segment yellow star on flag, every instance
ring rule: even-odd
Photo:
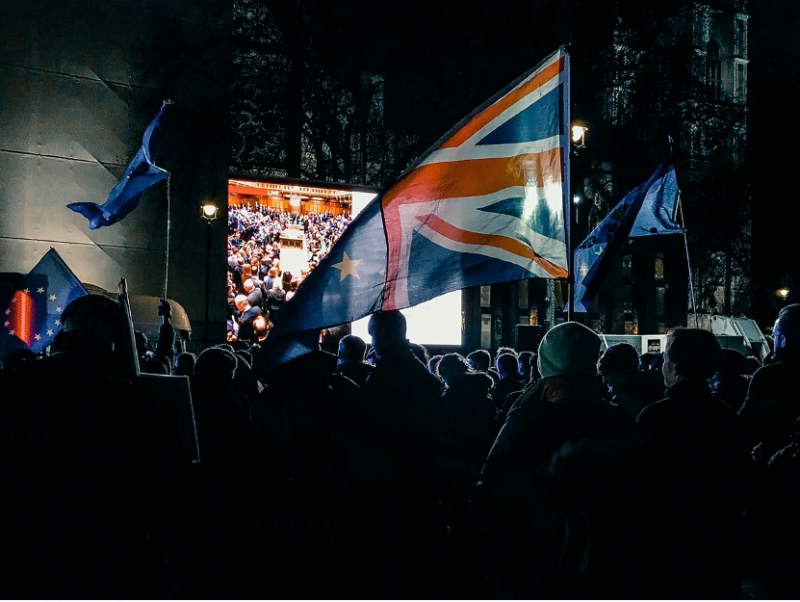
[[[355,268],[364,260],[358,259],[351,259],[346,252],[343,252],[343,257],[341,262],[336,264],[332,264],[332,267],[340,270],[340,282],[344,280],[349,275],[359,279],[361,279]]]

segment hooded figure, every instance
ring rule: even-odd
[[[470,503],[479,534],[487,539],[478,545],[492,551],[488,561],[496,596],[503,598],[561,598],[565,597],[614,598],[641,597],[634,565],[633,550],[640,554],[632,529],[637,503],[630,486],[635,480],[639,444],[635,420],[603,398],[604,388],[596,373],[601,340],[592,330],[576,322],[567,322],[550,329],[543,339],[538,350],[538,368],[543,378],[521,396],[509,413],[487,459]]]

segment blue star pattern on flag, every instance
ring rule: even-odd
[[[574,251],[574,307],[576,312],[587,312],[611,266],[613,259],[620,251],[627,238],[684,232],[673,219],[678,195],[678,186],[670,152],[670,157],[659,166],[647,182],[643,183],[627,194]]]
[[[160,119],[166,106],[172,102],[165,101],[161,108],[144,133],[141,146],[122,177],[112,189],[102,205],[90,202],[69,203],[66,207],[88,218],[90,229],[108,226],[121,220],[137,207],[145,190],[168,176],[168,172],[154,164],[152,158],[156,151],[157,135],[160,129]]]
[[[460,122],[357,216],[326,256],[300,286],[278,315],[264,347],[277,350],[281,337],[304,341],[302,346],[313,349],[319,329],[356,320],[376,311],[409,307],[465,287],[537,277],[564,278],[568,276],[566,246],[568,159],[569,56],[560,49]],[[290,358],[283,351],[265,352],[277,357]]]
[[[39,353],[50,344],[62,327],[61,314],[70,301],[87,293],[85,288],[56,251],[51,248],[28,274],[24,282],[12,296],[2,315],[2,329],[0,329],[0,357],[15,349],[26,347],[35,353]]]

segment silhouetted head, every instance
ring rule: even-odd
[[[718,370],[718,374],[723,377],[734,377],[742,375],[745,373],[746,356],[742,353],[734,349],[721,349],[721,362]]]
[[[447,386],[451,386],[453,379],[461,375],[467,374],[470,370],[469,364],[464,357],[457,353],[448,353],[443,356],[439,362],[437,368],[438,374],[444,381]]]
[[[175,359],[172,373],[175,375],[185,375],[191,377],[194,375],[195,366],[197,357],[194,353],[188,352],[181,352]]]
[[[531,360],[535,354],[530,351],[521,351],[517,358],[517,371],[526,381],[531,379],[532,369]]]
[[[68,351],[79,349],[91,349],[98,352],[112,352],[119,338],[119,303],[103,295],[88,294],[75,299],[66,306],[61,316],[62,330],[65,335],[59,343],[59,350]]]
[[[238,362],[234,352],[227,349],[211,347],[201,352],[197,358],[195,366],[195,381],[200,385],[206,384],[214,387],[218,387],[228,382],[233,380]]]
[[[516,358],[518,354],[514,348],[506,346],[500,346],[497,350],[494,357],[494,365],[497,369],[497,361],[500,356],[504,354],[512,354]]]
[[[338,345],[337,355],[340,363],[346,361],[363,362],[366,354],[367,345],[365,341],[356,335],[349,334],[341,338]]]
[[[368,331],[372,339],[372,345],[378,357],[390,347],[399,343],[404,343],[406,340],[406,319],[400,311],[396,310],[389,310],[387,311],[380,311],[371,315],[368,324]]]
[[[497,357],[495,362],[500,378],[503,379],[518,373],[518,359],[515,354],[509,353],[504,353]]]
[[[605,384],[611,388],[615,387],[622,379],[638,371],[639,363],[639,357],[638,353],[634,347],[626,343],[621,343],[612,346],[606,349],[598,361],[597,366],[597,371],[603,380]]]
[[[491,364],[491,355],[486,349],[479,349],[468,354],[467,358],[466,358],[472,370],[486,372],[489,368]]]
[[[780,310],[773,328],[774,348],[776,359],[780,360],[800,355],[800,304],[791,304]]]
[[[668,332],[664,354],[664,362],[662,368],[662,372],[666,386],[671,386],[683,378],[700,379],[709,379],[718,369],[722,360],[722,350],[715,336],[710,331],[694,328],[673,328]]]

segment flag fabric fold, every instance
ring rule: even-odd
[[[627,194],[574,251],[574,310],[581,313],[587,312],[612,264],[628,238],[684,232],[682,228],[673,220],[679,192],[671,155],[660,165],[648,180]]]
[[[281,311],[267,340],[271,345],[284,336],[354,321],[378,310],[403,309],[465,287],[537,277],[564,278],[568,275],[567,225],[568,221],[567,186],[568,182],[569,56],[560,49],[460,122],[357,216],[320,264],[310,274]]]
[[[66,207],[88,218],[90,230],[113,224],[121,220],[137,207],[145,190],[168,176],[168,172],[154,164],[153,160],[156,150],[161,118],[166,107],[169,103],[165,103],[145,131],[141,146],[118,182],[111,190],[102,206],[91,202],[70,203]]]
[[[85,288],[59,255],[56,250],[51,248],[28,274],[23,283],[12,296],[3,314],[3,327],[0,331],[0,357],[15,349],[26,347],[37,354],[51,344],[61,327],[61,313],[70,301],[87,293]]]

